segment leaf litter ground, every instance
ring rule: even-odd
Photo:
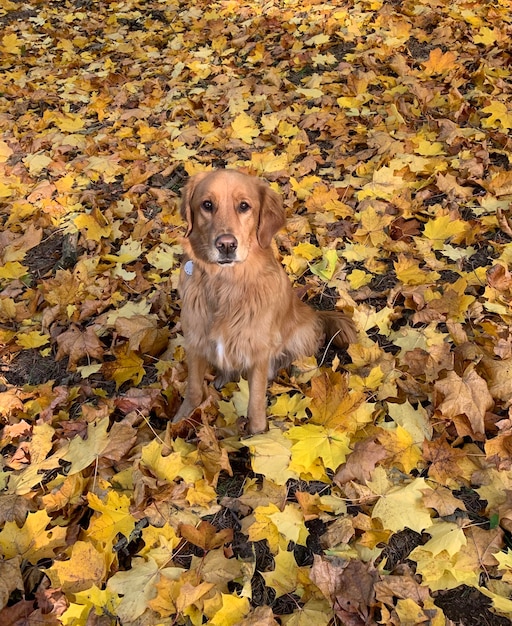
[[[1,3],[0,150],[0,397],[2,464],[0,471],[0,621],[4,624],[244,624],[508,624],[512,615],[511,487],[512,293],[510,3],[436,2],[217,2],[29,2],[5,0]],[[320,308],[346,307],[353,310],[360,340],[344,354],[327,347],[320,356],[297,362],[269,388],[270,432],[242,441],[237,428],[248,393],[244,380],[210,396],[190,423],[174,429],[171,449],[163,449],[163,434],[187,383],[176,284],[181,259],[179,193],[187,177],[206,167],[235,167],[266,178],[283,195],[289,220],[275,248],[300,296]]]

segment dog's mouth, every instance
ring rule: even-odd
[[[235,259],[226,258],[224,259],[218,259],[217,262],[218,265],[225,266],[233,265],[238,261]]]

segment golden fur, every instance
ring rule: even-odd
[[[285,213],[281,199],[263,180],[232,170],[217,170],[192,177],[183,191],[181,212],[188,225],[184,243],[185,254],[192,263],[185,263],[181,271],[179,289],[182,300],[181,318],[188,363],[188,384],[185,398],[173,421],[178,421],[189,416],[204,399],[204,378],[209,364],[219,371],[221,384],[242,374],[249,381],[248,429],[251,434],[266,430],[266,383],[281,368],[300,356],[311,355],[317,351],[326,334],[340,346],[355,341],[355,331],[350,317],[340,312],[318,312],[298,299],[284,270],[273,254],[271,244],[274,235],[285,223]]]

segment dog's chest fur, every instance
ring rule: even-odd
[[[191,275],[187,275],[183,270],[180,278],[180,291],[182,298],[182,324],[188,350],[194,350],[205,356],[210,363],[220,370],[226,372],[244,372],[254,364],[254,355],[261,355],[262,360],[278,359],[282,341],[280,325],[275,318],[275,307],[271,306],[271,301],[275,300],[281,281],[281,276],[272,263],[265,271],[270,275],[265,277],[257,276],[242,266],[228,267],[212,272],[195,266]]]

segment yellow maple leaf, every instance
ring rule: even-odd
[[[483,128],[503,128],[507,130],[512,128],[512,113],[507,105],[500,101],[493,100],[490,105],[483,108],[481,112],[490,114],[488,118],[483,118],[481,123]]]
[[[125,347],[116,352],[116,359],[113,361],[109,361],[103,364],[102,371],[105,377],[115,381],[117,390],[124,382],[131,381],[135,386],[140,383],[146,372],[143,366],[144,360],[126,345]]]
[[[368,284],[372,281],[374,275],[369,274],[362,270],[356,269],[347,275],[347,279],[350,285],[351,289],[356,290]]]
[[[452,240],[456,242],[460,242],[462,237],[468,233],[468,223],[458,219],[454,219],[449,215],[443,215],[430,220],[425,224],[424,231],[424,236],[433,242],[433,248],[439,250],[443,248],[444,241]]]
[[[367,376],[363,376],[356,374],[350,374],[350,387],[355,390],[374,390],[379,387],[384,379],[384,373],[380,365],[373,367]]]
[[[54,558],[56,549],[62,548],[66,542],[66,528],[62,528],[53,524],[46,511],[40,510],[33,513],[29,513],[24,524],[20,529],[15,521],[7,521],[0,533],[0,550],[5,560],[20,556],[35,565],[38,560],[45,558]]]
[[[292,458],[291,468],[301,472],[311,472],[318,460],[322,461],[323,466],[334,471],[346,460],[346,456],[350,453],[349,438],[343,432],[326,428],[322,426],[310,423],[301,426],[293,427],[284,434],[294,442],[291,450]]]
[[[477,559],[471,557],[465,549],[461,550],[452,557],[445,550],[434,557],[430,551],[424,549],[423,546],[419,546],[410,553],[408,558],[416,562],[417,566],[417,574],[421,575],[423,580],[423,584],[427,585],[431,591],[437,591],[441,589],[450,589],[455,588],[462,584],[476,587],[478,585],[480,573],[480,565]]]
[[[419,404],[415,409],[408,400],[404,403],[400,404],[388,403],[388,413],[396,423],[406,429],[411,435],[414,443],[419,444],[425,439],[429,440],[432,438],[433,428],[428,412]]]
[[[217,501],[217,494],[214,488],[206,481],[203,479],[195,481],[194,485],[187,490],[186,499],[192,506],[200,506],[205,507]]]
[[[23,44],[24,43],[18,39],[18,37],[15,32],[2,37],[2,41],[1,48],[3,52],[10,54],[16,55],[20,55]]]
[[[380,519],[385,529],[395,532],[408,528],[420,533],[431,526],[433,522],[429,511],[423,504],[424,491],[429,488],[424,478],[416,478],[406,485],[393,486],[384,492],[374,506],[371,517]]]
[[[239,598],[237,595],[221,593],[221,607],[217,610],[213,616],[206,615],[211,618],[207,622],[213,626],[236,626],[242,622],[244,617],[249,614],[251,609],[249,599],[245,597]]]
[[[462,547],[468,543],[463,529],[458,525],[452,522],[448,522],[440,520],[436,520],[434,524],[427,529],[432,538],[423,545],[424,549],[432,553],[433,556],[438,556],[442,551],[446,551],[451,557],[458,553]]]
[[[277,553],[279,549],[279,542],[280,538],[278,529],[269,516],[281,511],[275,504],[271,503],[268,505],[262,505],[255,508],[253,512],[254,521],[249,525],[245,523],[242,526],[242,531],[248,535],[250,541],[255,541],[266,540],[272,553]],[[244,521],[247,522],[249,518],[245,518]]]
[[[135,526],[136,521],[130,512],[130,498],[123,494],[110,489],[107,493],[103,500],[90,491],[87,496],[89,506],[94,512],[88,528],[85,532],[85,536],[92,541],[94,545],[105,548],[110,551],[115,538],[120,533],[128,539]]]
[[[252,144],[254,138],[259,136],[260,132],[254,120],[244,111],[239,113],[231,123],[232,133],[232,138],[241,140],[248,144]]]
[[[109,423],[109,416],[89,423],[87,427],[87,435],[85,439],[77,436],[71,440],[67,449],[62,456],[63,459],[69,461],[71,465],[68,470],[69,475],[79,472],[86,468],[98,459],[108,446],[109,441],[107,431]]]
[[[97,550],[91,542],[77,541],[72,545],[70,559],[56,561],[46,572],[52,582],[52,586],[61,588],[64,593],[74,593],[88,589],[94,584],[101,585],[105,578],[110,563],[106,554],[102,551]]]
[[[258,473],[272,480],[279,485],[284,485],[289,478],[298,478],[297,473],[289,468],[291,457],[291,450],[292,444],[278,428],[271,428],[268,432],[253,436],[245,442],[248,447],[251,455],[251,466],[254,472]]]
[[[99,223],[93,214],[79,214],[73,221],[76,227],[77,228],[85,231],[85,235],[88,240],[96,242],[100,242],[102,238],[109,238],[112,232],[112,226],[109,224],[103,224]]]
[[[266,174],[276,173],[286,169],[288,165],[288,160],[286,154],[282,153],[277,155],[271,151],[261,153],[253,152],[251,156],[251,165],[259,176],[263,176]]]
[[[312,273],[318,276],[325,281],[330,281],[334,274],[338,260],[338,252],[334,249],[322,250],[322,259],[317,263],[311,265],[310,269]]]
[[[334,372],[330,370],[322,370],[320,375],[311,380],[311,390],[306,394],[313,399],[310,408],[312,414],[311,419],[312,423],[321,425],[327,429],[332,429],[347,433],[354,433],[361,425],[358,420],[358,409],[364,401],[364,395],[358,390],[354,391],[348,388],[348,379],[339,372]]]
[[[300,394],[296,393],[291,396],[285,392],[284,394],[280,394],[271,406],[271,414],[280,417],[290,417],[299,420],[307,418],[307,414],[306,410],[309,406],[311,402],[311,398],[304,397]]]
[[[28,267],[21,264],[17,261],[9,261],[0,267],[0,279],[15,280],[27,275],[28,271]]]
[[[32,176],[37,176],[52,163],[52,159],[49,156],[42,153],[35,154],[30,154],[22,160],[26,166]]]
[[[487,46],[491,46],[495,44],[498,39],[500,35],[500,31],[496,29],[492,29],[486,26],[484,26],[479,29],[478,34],[473,35],[473,40],[475,44],[482,44]]]
[[[443,52],[440,48],[436,48],[431,50],[428,61],[423,64],[427,74],[442,74],[454,68],[457,55],[452,51]]]
[[[38,348],[49,343],[50,339],[49,335],[34,330],[26,333],[18,333],[16,337],[17,343],[26,349],[34,348]]]
[[[162,456],[162,444],[155,439],[142,448],[141,457],[141,463],[155,474],[159,478],[171,482],[180,477],[186,481],[192,483],[202,478],[202,471],[195,463],[195,455],[188,458],[176,451],[166,456]]]
[[[398,254],[398,260],[394,262],[394,266],[397,278],[401,282],[406,285],[420,285],[434,283],[440,278],[440,274],[435,271],[429,271],[424,269],[419,266],[420,261],[412,257],[407,256],[403,254]]]
[[[85,122],[80,115],[76,114],[67,113],[65,114],[57,115],[54,123],[61,131],[70,133],[74,133],[81,130],[85,127]]]
[[[268,514],[268,517],[277,529],[280,535],[285,540],[280,542],[281,547],[285,547],[291,542],[305,546],[309,532],[306,527],[303,513],[299,506],[293,503],[285,505],[282,511],[279,510]]]
[[[161,243],[150,251],[146,253],[146,260],[154,267],[162,272],[167,272],[175,265],[176,261],[175,256],[182,253],[181,246],[171,245],[165,243]]]
[[[406,473],[408,473],[417,468],[418,464],[423,458],[421,450],[414,440],[410,433],[399,425],[392,429],[381,429],[378,437],[379,443],[381,443],[388,453],[388,457],[392,463],[401,466]]]
[[[158,527],[150,525],[142,529],[142,537],[144,545],[138,554],[142,556],[149,555],[156,560],[161,567],[169,562],[169,556],[180,543],[182,541],[172,526],[166,522],[162,527]]]
[[[276,598],[280,597],[286,594],[291,593],[297,588],[298,571],[298,567],[295,559],[293,553],[283,549],[279,549],[278,553],[273,557],[274,563],[274,570],[262,573],[266,585],[273,588],[276,592]]]
[[[157,564],[151,559],[134,558],[132,561],[132,566],[129,570],[116,572],[108,581],[107,586],[107,590],[123,596],[117,610],[116,616],[120,619],[122,623],[132,623],[143,614],[147,607],[150,600],[155,596],[156,584],[160,576],[160,571]]]
[[[94,584],[89,589],[74,593],[75,601],[80,605],[86,606],[89,609],[93,607],[97,615],[115,615],[117,612],[117,608],[120,602],[120,598],[107,589],[101,589]],[[70,621],[65,621],[65,612],[62,617],[63,623],[67,625],[74,626],[83,622],[75,621],[74,622],[70,612]],[[71,607],[77,605],[70,604]]]
[[[371,182],[364,185],[362,189],[355,194],[360,202],[366,198],[380,198],[390,200],[407,186],[406,182],[401,176],[395,175],[395,171],[386,165],[374,171]],[[391,215],[387,217],[392,219]]]
[[[92,179],[96,180],[100,177],[97,175],[102,175],[104,182],[111,183],[115,182],[117,176],[124,173],[123,166],[119,163],[120,157],[113,155],[109,156],[93,156],[89,157],[87,165],[86,172]]]

